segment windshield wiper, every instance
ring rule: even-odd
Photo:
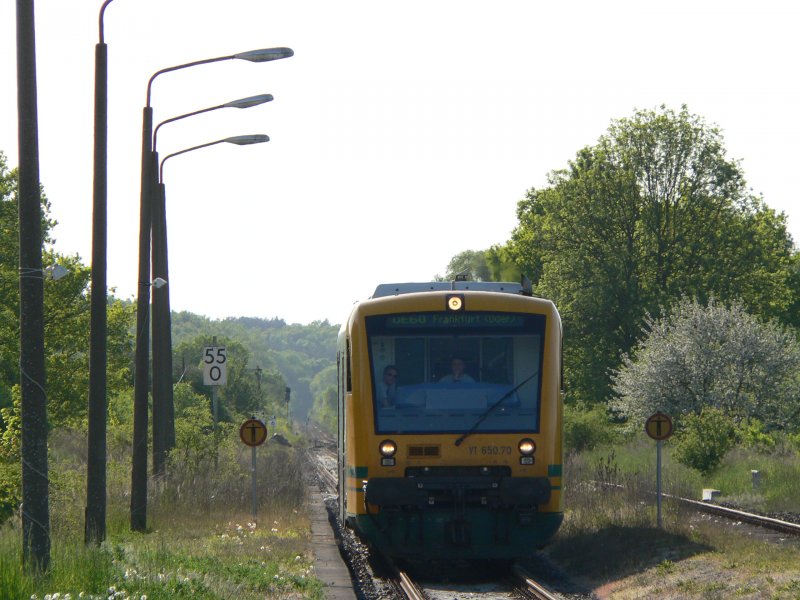
[[[506,399],[512,395],[525,384],[538,375],[538,370],[502,396],[496,401],[483,413],[469,430],[463,434],[455,441],[455,445],[458,446],[470,435],[475,432],[482,422]]]

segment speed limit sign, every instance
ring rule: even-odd
[[[227,379],[226,368],[227,358],[225,346],[211,346],[204,348],[203,357],[203,364],[204,368],[203,379],[204,385],[226,385]]]

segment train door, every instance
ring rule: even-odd
[[[347,487],[346,442],[346,430],[347,422],[346,399],[347,394],[350,390],[349,356],[350,352],[349,338],[345,336],[344,341],[345,343],[341,345],[337,354],[337,366],[338,370],[337,385],[338,390],[337,399],[337,435],[338,439],[337,448],[337,462],[338,490],[339,494],[338,501],[339,516],[342,523],[346,522],[347,499],[346,491]]]

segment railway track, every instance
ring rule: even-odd
[[[514,574],[519,580],[523,584],[516,588],[524,598],[534,600],[557,600],[561,597],[557,596],[543,585],[534,580],[530,573],[519,565],[513,567]]]
[[[422,588],[416,584],[412,578],[406,573],[404,571],[396,570],[395,578],[396,576],[395,586],[405,599],[410,600],[427,600]]]
[[[778,519],[718,505],[707,502],[703,502],[670,495],[664,495],[664,497],[674,500],[700,511],[724,517],[728,519],[745,522],[767,529],[800,536],[800,524],[790,522]]]
[[[540,600],[555,600],[561,597],[552,593],[542,584],[536,581],[532,575],[519,565],[515,565],[510,576],[503,581],[480,585],[466,584],[458,585],[458,592],[462,592],[475,600],[497,600],[511,597]],[[381,571],[385,572],[388,580],[385,585],[393,589],[397,597],[409,600],[435,600],[443,598],[452,599],[454,590],[419,582],[413,575],[406,570],[399,568],[388,558],[381,557]],[[337,490],[337,482],[335,474],[336,458],[334,453],[325,447],[317,447],[309,451],[309,458],[314,467],[322,489],[328,494],[335,495]]]
[[[670,494],[662,494],[663,498],[674,501],[699,511],[719,516],[736,521],[741,521],[767,529],[794,535],[800,535],[800,524],[719,505],[706,501],[698,501]],[[594,481],[593,483],[612,489],[625,490],[624,486],[620,484]],[[655,491],[650,493],[655,496]]]
[[[515,565],[512,576],[501,582],[474,584],[465,583],[457,584],[419,582],[412,571],[394,568],[390,563],[388,567],[379,571],[383,574],[376,576],[374,586],[385,591],[375,597],[395,597],[416,600],[451,600],[455,598],[469,598],[473,600],[497,600],[511,597],[527,599],[552,599],[578,597],[572,594],[556,594],[540,583],[519,565]],[[698,511],[737,522],[747,523],[762,528],[794,536],[800,535],[800,524],[710,503],[664,494],[666,500],[679,503]],[[336,454],[329,447],[317,447],[310,454],[321,485],[331,497],[337,494],[336,466]],[[354,552],[368,554],[366,548],[356,546]],[[615,484],[604,483],[604,487],[623,488]],[[362,557],[357,559],[366,562],[370,559]],[[364,594],[364,598],[371,598],[371,594]],[[386,589],[392,590],[387,596]]]
[[[458,582],[417,580],[409,572],[397,571],[396,586],[402,597],[408,600],[451,600],[455,598],[469,598],[473,600],[506,600],[510,598],[517,598],[523,600],[561,600],[563,596],[555,594],[520,565],[514,565],[511,571],[484,581],[474,582]]]
[[[417,580],[413,575],[405,571],[398,571],[395,576],[394,585],[400,597],[409,600],[451,600],[455,598],[469,598],[473,600],[507,600],[511,598],[517,598],[523,600],[560,600],[564,597],[555,594],[542,584],[534,579],[532,575],[519,566],[515,566],[510,574],[488,581],[467,583],[439,582],[430,582]]]

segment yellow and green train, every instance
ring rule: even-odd
[[[339,406],[338,441],[340,519],[381,551],[395,557],[466,559],[512,559],[529,555],[554,535],[562,520],[562,329],[559,313],[551,301],[535,297],[519,283],[457,281],[379,285],[370,299],[357,304],[338,335]]]

